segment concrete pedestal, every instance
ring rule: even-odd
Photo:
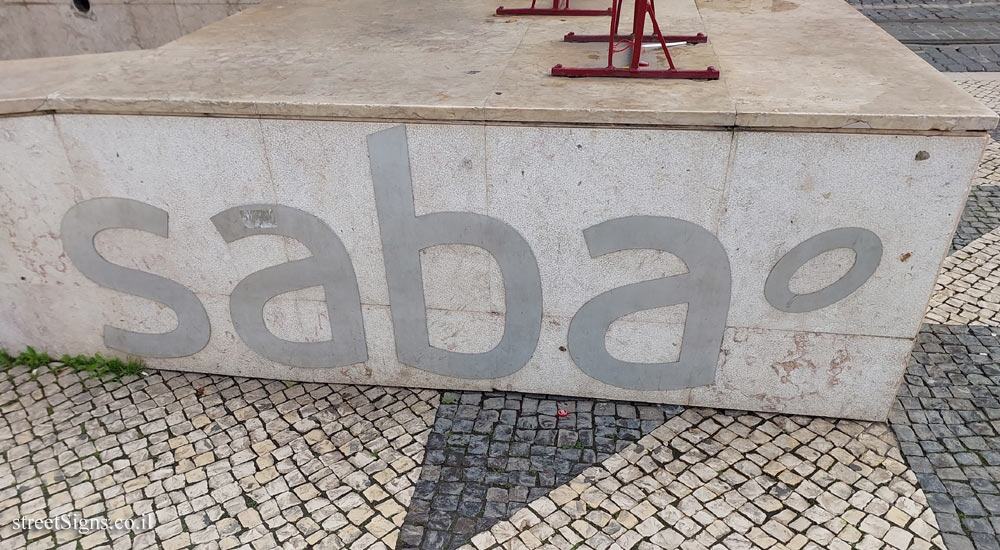
[[[89,72],[63,58],[0,63],[0,220],[6,236],[0,242],[0,345],[14,350],[29,345],[54,352],[136,354],[152,367],[293,380],[535,392],[867,419],[885,419],[995,116],[847,7],[831,0],[810,0],[790,9],[712,1],[664,6],[684,32],[709,32],[710,43],[681,50],[677,62],[721,66],[721,82],[560,79],[545,75],[545,65],[569,62],[601,47],[557,41],[568,30],[596,31],[607,21],[507,20],[490,16],[492,3],[470,0],[447,8],[452,16],[430,22],[446,6],[428,2],[394,14],[409,25],[401,38],[381,28],[347,39],[322,25],[358,28],[342,6],[307,1],[263,4],[153,51],[81,57]],[[359,1],[354,18],[405,9]],[[878,68],[890,57],[906,84]],[[242,30],[260,23],[263,32],[250,43]],[[467,48],[458,47],[462,33],[480,37]],[[825,51],[836,37],[840,53]]]

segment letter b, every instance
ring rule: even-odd
[[[540,277],[535,257],[526,241],[517,231],[500,221],[480,214],[459,212],[441,212],[415,216],[405,128],[397,126],[368,136],[368,145],[398,357],[400,362],[437,374],[462,378],[488,379],[509,375],[523,367],[534,353],[541,329],[542,302]],[[482,248],[492,254],[500,267],[504,281],[506,308],[504,332],[500,342],[490,351],[482,353],[458,353],[430,346],[419,253],[421,249],[449,243],[466,244]]]

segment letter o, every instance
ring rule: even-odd
[[[802,313],[817,310],[833,304],[852,294],[870,278],[880,263],[883,249],[881,240],[875,233],[862,228],[851,227],[833,229],[816,235],[800,243],[785,254],[774,266],[767,278],[764,290],[765,298],[776,309],[791,313]],[[845,275],[833,283],[817,291],[805,294],[797,294],[790,291],[789,284],[792,276],[806,263],[819,255],[840,248],[851,248],[855,253],[855,262]]]

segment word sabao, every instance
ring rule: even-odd
[[[401,363],[437,374],[462,378],[489,379],[510,375],[524,366],[535,352],[542,324],[542,293],[537,260],[527,241],[514,228],[492,217],[463,211],[415,215],[405,129],[400,126],[367,136],[397,357]],[[576,312],[569,325],[567,346],[572,359],[587,375],[620,388],[659,390],[687,388],[713,383],[730,303],[731,271],[727,254],[716,237],[698,225],[675,218],[656,216],[628,216],[605,221],[582,231],[592,258],[627,249],[653,249],[676,255],[687,265],[687,273],[624,285],[593,297]],[[226,243],[254,235],[280,235],[300,241],[312,256],[263,269],[242,279],[230,293],[230,315],[239,337],[257,354],[281,364],[316,368],[352,365],[369,359],[357,280],[348,251],[333,230],[321,219],[306,212],[278,204],[250,204],[230,208],[212,217],[212,222]],[[111,263],[98,253],[93,242],[98,232],[113,228],[137,229],[168,237],[168,212],[137,200],[108,197],[79,202],[63,216],[61,231],[65,253],[85,276],[104,287],[163,303],[176,313],[178,324],[173,331],[157,334],[133,332],[105,325],[105,346],[141,357],[181,357],[196,353],[206,346],[212,333],[206,309],[194,293],[174,280]],[[505,293],[504,332],[498,344],[482,354],[457,352],[430,346],[419,254],[421,249],[452,243],[478,246],[491,254],[501,269]],[[828,230],[800,243],[776,262],[762,290],[771,306],[789,313],[807,312],[829,306],[854,292],[872,276],[881,261],[882,247],[879,237],[864,228],[851,227]],[[687,312],[679,360],[667,363],[624,362],[612,356],[605,346],[605,333],[614,321],[633,312],[687,303]],[[332,338],[319,342],[293,342],[276,337],[264,324],[263,307],[274,296],[315,286],[324,288]],[[836,282],[810,294],[794,294],[787,287],[793,274],[810,259],[840,247],[855,251],[855,264]]]

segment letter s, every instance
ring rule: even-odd
[[[76,204],[64,215],[61,225],[61,236],[65,252],[72,262],[87,278],[104,287],[165,304],[175,312],[178,320],[177,328],[169,332],[156,334],[132,332],[105,325],[104,330],[104,346],[137,356],[171,358],[194,354],[206,346],[210,337],[210,323],[204,307],[195,294],[183,286],[169,279],[149,273],[113,264],[100,255],[94,245],[94,238],[101,231],[113,228],[126,228],[146,231],[166,238],[168,234],[168,212],[139,201],[120,198],[96,198]]]

